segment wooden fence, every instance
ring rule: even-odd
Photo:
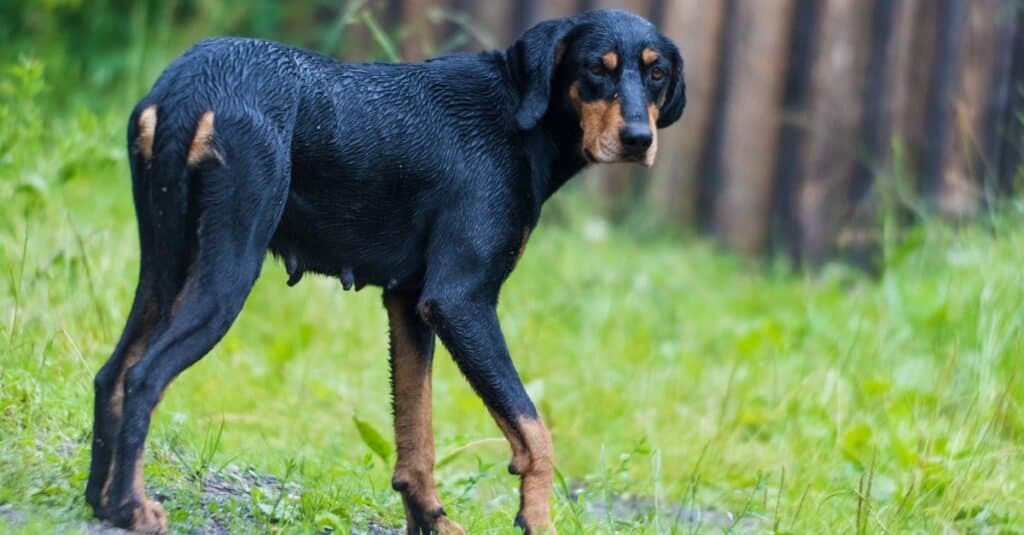
[[[557,0],[542,1],[384,0],[357,4],[401,38],[398,52],[404,59],[418,59],[448,50],[504,47],[529,25],[544,19],[593,8],[622,7],[651,19],[677,42],[687,62],[688,106],[681,123],[662,133],[658,162],[650,171],[622,165],[600,168],[584,179],[597,195],[630,203],[645,198],[669,223],[694,226],[749,256],[782,251],[801,261],[818,264],[839,250],[871,244],[879,199],[895,191],[916,199],[918,205],[958,219],[978,213],[999,196],[1011,193],[1020,174],[1022,129],[1019,112],[1024,111],[1020,84],[1024,77],[1024,15],[1019,0]],[[364,25],[346,33],[346,50],[355,57],[364,53],[372,31]]]

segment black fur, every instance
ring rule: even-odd
[[[536,226],[543,202],[588,163],[581,149],[581,120],[568,96],[569,85],[578,82],[583,100],[623,98],[623,116],[660,104],[659,128],[676,121],[685,104],[682,60],[674,45],[645,20],[622,11],[598,11],[540,23],[507,50],[445,57],[418,64],[343,64],[318,54],[267,41],[233,38],[203,40],[172,63],[131,113],[128,136],[142,256],[137,296],[119,345],[96,378],[96,419],[92,466],[87,497],[97,514],[127,527],[141,497],[132,494],[132,467],[142,452],[152,410],[169,382],[217,343],[235,319],[261,269],[267,250],[283,259],[291,285],[310,272],[338,278],[345,288],[370,285],[417,296],[418,312],[451,351],[462,371],[493,412],[507,419],[536,416],[506,348],[495,309],[501,285],[512,270],[526,232]],[[185,162],[202,113],[214,112],[213,156],[191,166]],[[140,111],[156,104],[157,118],[151,159],[138,152]],[[597,78],[586,69],[610,48],[619,52],[624,65]],[[646,46],[659,50],[660,81],[635,59]],[[122,420],[118,423],[109,408],[110,397],[122,375],[125,394]],[[122,373],[129,347],[145,335],[139,361]],[[106,508],[100,496],[110,462],[115,466]]]

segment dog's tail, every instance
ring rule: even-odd
[[[203,183],[201,176],[224,164],[214,131],[214,112],[208,109],[190,120],[195,129],[182,128],[182,114],[164,110],[157,104],[148,104],[144,101],[133,111],[128,127],[128,140],[133,192],[140,242],[140,283],[153,283],[161,312],[168,313],[181,289],[197,251],[199,216],[199,200]],[[192,131],[191,138],[181,133]]]

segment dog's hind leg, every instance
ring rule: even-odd
[[[105,508],[114,450],[121,420],[123,397],[123,382],[125,371],[141,358],[156,326],[160,312],[159,299],[161,295],[172,295],[180,289],[180,285],[158,291],[157,284],[167,284],[169,278],[157,276],[159,260],[153,242],[151,213],[147,208],[144,190],[135,187],[134,196],[140,242],[140,270],[134,300],[120,339],[111,355],[94,378],[95,402],[90,472],[86,490],[86,500],[97,516],[102,516]],[[143,170],[152,156],[152,145],[157,119],[157,109],[155,105],[142,109],[136,116],[130,132],[131,141],[129,147],[132,156],[130,164],[134,182],[140,180]]]
[[[167,324],[154,336],[140,359],[125,372],[123,413],[109,492],[108,515],[115,525],[148,532],[164,532],[167,528],[166,517],[160,505],[146,498],[143,480],[143,450],[153,411],[167,386],[176,376],[203,357],[224,335],[237,316],[260,272],[269,242],[279,220],[287,191],[287,156],[283,144],[259,141],[278,138],[271,128],[231,132],[213,146],[212,112],[207,112],[200,121],[195,138],[208,145],[205,149],[194,141],[188,160],[191,187],[198,189],[189,201],[196,205],[197,223],[194,227],[195,237],[186,257],[190,258],[184,283],[174,301]],[[165,211],[164,217],[185,217],[183,213],[171,214]],[[194,159],[193,153],[202,149],[206,154]],[[239,145],[235,151],[230,140],[237,140]]]
[[[433,474],[435,450],[432,426],[431,373],[434,344],[434,331],[422,321],[416,310],[417,295],[390,291],[384,291],[384,304],[388,313],[390,332],[390,355],[395,435],[397,458],[391,486],[402,494],[407,523],[406,532],[411,535],[434,533],[449,534],[465,534],[464,530],[446,516],[436,490]]]
[[[145,349],[155,322],[156,307],[150,281],[142,274],[136,292],[136,296],[120,339],[112,354],[97,374],[94,381],[95,397],[93,435],[90,471],[86,491],[86,501],[92,508],[95,515],[101,516],[106,505],[106,492],[108,488],[114,449],[120,425],[123,400],[123,382],[125,370],[139,360]]]

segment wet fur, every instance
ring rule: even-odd
[[[443,57],[420,64],[344,64],[318,54],[267,41],[232,38],[203,40],[171,64],[132,112],[127,132],[142,260],[135,300],[117,347],[97,375],[92,465],[85,497],[97,515],[123,527],[156,533],[169,529],[163,509],[146,497],[141,470],[145,441],[153,411],[171,380],[210,351],[232,324],[262,268],[267,250],[283,260],[290,286],[310,272],[338,278],[343,288],[382,287],[390,325],[397,461],[392,485],[404,496],[409,533],[462,533],[462,529],[446,516],[433,482],[430,377],[435,335],[441,339],[510,442],[514,457],[509,469],[522,477],[519,524],[529,532],[552,531],[550,508],[554,455],[550,434],[523,387],[505,345],[495,309],[500,287],[522,254],[545,201],[588,163],[585,139],[604,139],[601,160],[651,161],[653,134],[677,120],[685,103],[682,61],[674,45],[645,20],[622,11],[596,11],[537,24],[507,50]]]

